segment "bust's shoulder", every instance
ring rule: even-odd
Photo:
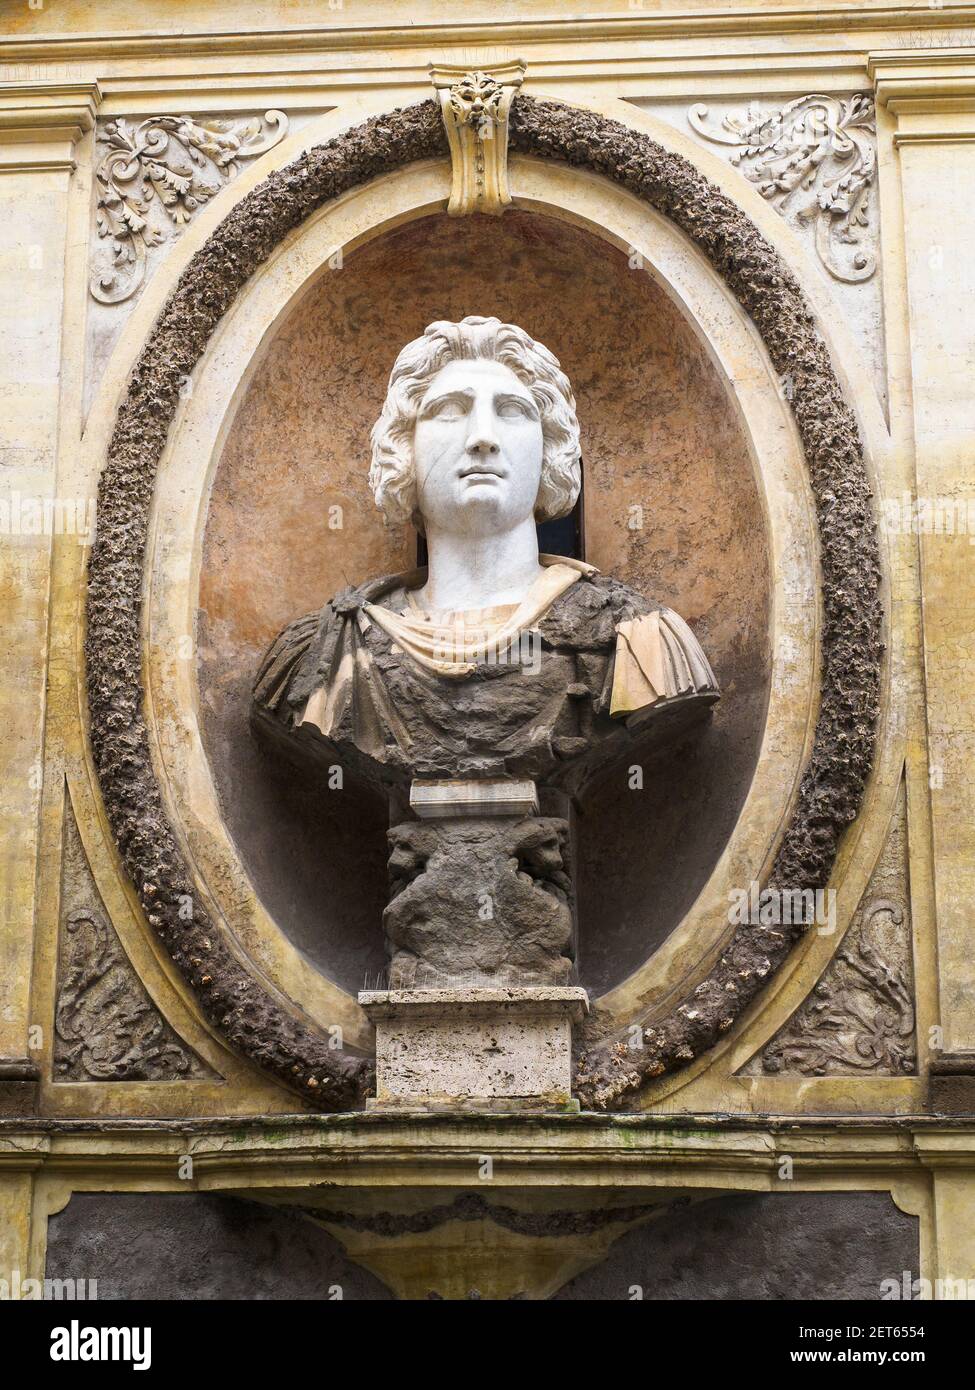
[[[292,621],[277,636],[265,652],[257,672],[252,691],[255,704],[272,713],[276,712],[287,694],[297,668],[313,642],[319,627],[320,611],[315,611]]]
[[[414,573],[397,573],[376,577],[339,591],[321,608],[297,618],[283,628],[267,650],[261,662],[253,688],[253,694],[256,704],[271,712],[306,699],[313,685],[329,667],[336,646],[346,625],[366,605],[380,600],[393,606],[406,601],[407,588],[414,582]]]
[[[582,648],[611,648],[615,643],[615,632],[620,623],[654,611],[658,607],[633,588],[612,576],[593,571],[580,576],[552,606],[540,625],[544,638],[555,646]]]
[[[657,610],[660,606],[623,581],[611,575],[595,571],[585,577],[585,585],[601,604],[609,608],[616,617],[617,621],[624,621]]]
[[[346,587],[335,594],[321,611],[324,622],[333,617],[342,618],[351,616],[361,610],[365,605],[381,601],[386,604],[403,600],[408,589],[422,582],[422,572],[412,571],[394,573],[371,578],[358,585]]]

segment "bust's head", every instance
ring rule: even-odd
[[[580,489],[579,433],[571,387],[553,354],[521,329],[493,318],[467,317],[461,323],[435,322],[401,351],[394,364],[382,413],[372,432],[373,453],[369,479],[376,501],[390,524],[413,520],[420,529],[433,528],[463,534],[492,534],[506,531],[533,516],[541,521],[566,515],[573,507]]]

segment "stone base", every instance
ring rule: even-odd
[[[460,1101],[480,1109],[546,1109],[571,1107],[571,1026],[588,1012],[588,996],[580,987],[528,987],[367,991],[359,994],[359,1002],[376,1028],[377,1094],[374,1105],[384,1108],[432,1107]]]
[[[949,1115],[975,1115],[975,1054],[944,1054],[932,1062],[928,1085],[928,1108],[935,1113]]]
[[[37,1112],[40,1078],[39,1066],[33,1059],[0,1057],[0,1118],[32,1116]]]
[[[475,987],[518,989],[528,985],[546,988],[567,987],[572,976],[573,919],[569,823],[559,818],[491,816],[415,820],[394,825],[388,830],[390,898],[382,917],[388,957],[387,988],[396,991],[469,989]]]
[[[537,788],[531,779],[437,780],[415,780],[411,784],[409,803],[411,809],[419,819],[438,819],[462,817],[486,817],[495,816],[520,818],[537,815],[539,808]]]

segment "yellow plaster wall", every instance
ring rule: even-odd
[[[802,272],[804,250],[769,206],[720,157],[673,136],[790,256],[824,325],[868,437],[879,500],[909,492],[970,499],[973,371],[972,188],[975,183],[975,51],[965,46],[975,20],[974,6],[797,6],[784,0],[702,4],[687,12],[664,2],[624,6],[592,0],[585,19],[549,0],[496,4],[489,12],[424,0],[408,8],[364,0],[332,8],[315,0],[255,8],[225,0],[187,4],[49,1],[6,9],[0,23],[0,472],[4,491],[91,500],[98,479],[82,402],[95,119],[160,112],[232,114],[276,107],[313,116],[334,107],[333,128],[427,94],[426,63],[527,59],[528,89],[587,103],[634,125],[648,120],[624,99],[761,99],[769,105],[809,91],[874,93],[877,103],[887,420],[822,278]],[[169,1187],[183,1141],[122,1140],[97,1131],[105,1115],[197,1117],[289,1112],[294,1100],[231,1055],[210,1032],[141,918],[108,833],[86,745],[81,655],[85,548],[76,536],[0,536],[0,1058],[38,1062],[42,1116],[90,1118],[94,1128],[80,1148],[7,1129],[0,1138],[0,1266],[42,1262],[45,1218],[73,1185]],[[848,923],[881,851],[902,775],[905,779],[921,1075],[901,1078],[746,1078],[737,1074],[808,993],[828,962],[833,944],[820,938],[803,944],[775,988],[714,1053],[646,1099],[653,1109],[786,1114],[918,1115],[925,1101],[924,1073],[934,1052],[975,1053],[975,992],[969,906],[975,886],[975,613],[970,536],[883,536],[890,635],[878,760],[862,816],[846,841],[834,878]],[[97,889],[129,959],[170,1024],[221,1080],[69,1087],[52,1081],[50,1060],[64,797],[67,786]],[[828,1121],[809,1143],[810,1181],[833,1186],[890,1184],[922,1221],[923,1274],[975,1276],[975,1121],[940,1137],[922,1125],[888,1142]],[[717,1146],[680,1140],[645,1168],[649,1181],[748,1187],[776,1145],[753,1135]],[[387,1141],[409,1155],[411,1182],[443,1181],[444,1134],[415,1139],[344,1129],[334,1181],[350,1181],[347,1153],[376,1154],[375,1183],[404,1182],[403,1169],[388,1167]],[[307,142],[299,128],[279,150],[246,168],[168,249],[157,274],[171,279],[237,198]],[[571,1186],[594,1157],[570,1146],[524,1146],[515,1126],[488,1141],[531,1174]],[[319,1140],[286,1159],[265,1134],[225,1182],[246,1191],[260,1168],[299,1188],[320,1161]],[[117,390],[139,344],[136,305],[116,348]],[[627,1153],[615,1144],[600,1152],[600,1181],[611,1184]]]

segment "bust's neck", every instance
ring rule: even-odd
[[[533,519],[529,518],[505,534],[477,538],[428,530],[426,539],[429,565],[427,582],[415,595],[420,606],[431,612],[479,609],[521,602],[542,571],[538,557],[537,535]]]

